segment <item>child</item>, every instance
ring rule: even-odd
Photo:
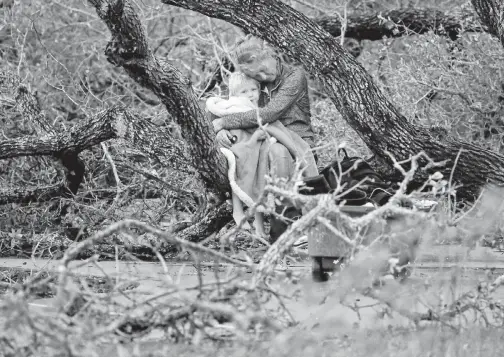
[[[230,150],[221,148],[228,161],[229,168],[228,173],[232,189],[233,217],[237,224],[245,217],[242,201],[250,207],[254,202],[252,196],[257,199],[258,194],[264,186],[264,177],[267,172],[267,157],[264,153],[269,152],[269,145],[277,141],[286,147],[294,158],[300,159],[306,175],[311,176],[319,174],[309,146],[301,137],[284,127],[282,123],[278,121],[266,125],[265,130],[271,136],[269,140],[265,140],[268,136],[263,129],[240,130],[240,129],[230,130],[234,143]],[[260,93],[260,84],[255,80],[240,73],[235,72],[230,75],[228,84],[229,90],[229,99],[214,97],[208,98],[206,105],[207,110],[218,117],[257,109]],[[263,213],[257,212],[255,216],[254,228],[258,234],[264,235]],[[249,229],[250,227],[246,221],[244,228]],[[238,178],[234,177],[238,171]]]

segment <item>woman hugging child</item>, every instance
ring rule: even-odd
[[[299,135],[284,127],[279,120],[259,128],[230,130],[233,144],[230,149],[221,148],[221,152],[225,155],[228,161],[229,169],[228,173],[232,191],[233,215],[234,220],[238,225],[244,217],[243,203],[250,207],[259,197],[265,185],[265,177],[272,168],[268,167],[268,158],[269,146],[273,143],[277,142],[285,146],[291,154],[293,160],[299,160],[305,177],[317,175],[318,173],[313,155],[309,146]],[[257,109],[260,95],[260,85],[257,81],[238,72],[230,74],[228,85],[229,89],[229,98],[211,97],[206,100],[206,110],[219,118],[229,115]],[[256,212],[254,224],[254,228],[259,235],[265,235],[263,213]],[[250,229],[250,225],[245,221],[243,228]]]

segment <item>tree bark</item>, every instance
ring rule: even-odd
[[[107,140],[119,137],[117,129],[122,124],[118,124],[121,118],[116,110],[110,110],[98,114],[86,121],[73,127],[70,131],[59,134],[55,133],[48,134],[41,136],[24,137],[16,139],[9,139],[0,141],[0,159],[5,159],[26,156],[59,156],[64,152],[81,152]]]
[[[116,66],[122,66],[134,81],[153,91],[165,106],[170,114],[180,126],[182,136],[185,140],[190,152],[194,167],[197,167],[206,186],[210,189],[221,194],[228,190],[229,186],[226,176],[226,163],[223,156],[219,155],[214,143],[215,134],[210,121],[199,105],[189,80],[182,75],[177,69],[166,62],[154,56],[148,45],[145,32],[131,2],[124,0],[88,0],[95,7],[99,17],[105,22],[112,34],[112,39],[108,44],[105,52],[109,61]]]
[[[440,36],[446,36],[455,41],[463,32],[482,32],[487,30],[479,22],[476,15],[472,9],[463,9],[448,13],[436,9],[424,8],[426,9],[408,8],[404,8],[381,12],[376,14],[352,15],[348,16],[344,36],[350,38],[374,41],[383,39],[384,37],[393,38],[405,36],[422,34],[431,31]],[[314,19],[314,21],[333,36],[337,37],[341,35],[342,24],[339,17],[331,15]]]
[[[12,77],[9,84],[17,84],[16,89],[16,103],[22,115],[26,117],[35,128],[38,136],[48,135],[55,136],[56,132],[53,126],[48,120],[36,96],[32,93],[23,85],[19,84],[19,77],[8,73],[3,73],[2,78]],[[66,186],[68,190],[61,193],[65,196],[74,195],[76,194],[83,179],[85,171],[85,166],[83,162],[79,157],[77,152],[70,150],[64,150],[53,154],[54,157],[58,159],[64,169],[66,180]]]
[[[504,47],[504,4],[502,0],[471,0],[472,3],[476,11],[480,18],[482,23],[488,27],[488,32],[498,38]]]
[[[232,210],[230,205],[223,203],[213,209],[208,209],[201,219],[194,223],[175,232],[178,238],[194,242],[198,242],[223,228],[232,218]]]
[[[40,137],[25,137],[17,139],[9,139],[0,141],[0,159],[5,159],[26,156],[47,156],[64,157],[65,153],[79,153],[105,141],[112,139],[123,139],[129,144],[165,166],[169,164],[175,169],[187,170],[186,155],[181,142],[171,136],[166,128],[156,126],[149,121],[143,120],[136,115],[123,109],[116,108],[104,111],[76,125],[67,132],[50,134]]]
[[[391,103],[380,91],[364,68],[349,54],[342,49],[337,40],[321,27],[305,16],[280,1],[252,0],[245,2],[234,0],[223,0],[218,3],[210,0],[162,0],[163,3],[173,5],[195,11],[211,17],[227,21],[267,41],[291,57],[300,61],[307,70],[324,84],[326,92],[344,118],[361,137],[370,149],[382,160],[392,166],[393,163],[387,153],[392,154],[397,160],[405,160],[422,151],[426,152],[433,160],[440,161],[447,160],[447,164],[440,170],[446,177],[450,177],[452,169],[455,182],[462,185],[458,191],[460,197],[473,198],[486,183],[504,184],[504,157],[495,153],[464,142],[455,141],[439,142],[433,138],[427,130],[413,126]]]

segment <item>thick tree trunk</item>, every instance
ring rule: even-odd
[[[222,0],[218,4],[210,0],[161,0],[166,4],[174,5],[199,12],[208,16],[227,21],[246,30],[255,35],[264,39],[293,58],[298,59],[310,73],[319,78],[336,107],[345,119],[380,159],[392,165],[388,152],[401,161],[423,151],[433,159],[439,161],[448,160],[443,170],[439,170],[448,178],[453,169],[453,179],[462,186],[458,192],[461,197],[474,197],[487,182],[504,184],[504,157],[493,152],[463,142],[453,141],[441,143],[434,139],[427,130],[413,126],[390,102],[379,90],[370,76],[356,60],[342,49],[337,40],[322,28],[311,20],[280,1],[250,0],[245,5],[242,1],[232,0]],[[458,157],[457,167],[452,168]]]
[[[185,140],[193,161],[193,166],[197,167],[205,183],[208,188],[220,193],[227,191],[229,186],[226,177],[226,163],[223,157],[219,155],[214,143],[215,134],[209,120],[198,103],[190,82],[175,68],[154,56],[148,45],[144,30],[131,2],[123,0],[88,0],[95,7],[100,18],[105,22],[112,34],[112,39],[107,46],[106,54],[109,61],[118,66],[122,66],[131,77],[141,85],[153,91],[166,107],[168,111],[180,126],[182,136]]]
[[[425,33],[431,31],[440,36],[446,36],[455,41],[462,32],[482,32],[486,30],[479,22],[476,15],[472,9],[463,9],[448,13],[435,9],[430,9],[405,8],[393,10],[385,11],[375,14],[353,15],[348,15],[344,37],[353,38],[359,40],[369,40],[374,41],[383,39],[385,37],[392,38]],[[314,21],[333,36],[337,37],[341,35],[342,25],[340,17],[331,15],[314,19]]]
[[[133,80],[151,90],[165,106],[170,114],[180,126],[182,136],[185,140],[192,159],[193,167],[197,168],[208,190],[216,192],[222,199],[229,186],[226,174],[227,165],[223,156],[219,154],[214,144],[215,135],[210,121],[198,103],[190,82],[175,68],[162,60],[155,57],[149,48],[143,28],[130,1],[123,0],[88,0],[95,8],[100,18],[105,22],[112,34],[112,39],[108,44],[105,52],[109,61],[116,66],[122,66]],[[206,211],[198,222],[177,232],[178,236],[187,240],[196,241],[206,237],[222,227],[230,221],[232,213],[225,203],[215,209]]]

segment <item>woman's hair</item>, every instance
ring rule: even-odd
[[[242,88],[244,84],[248,83],[252,83],[258,87],[259,89],[260,87],[260,83],[254,79],[249,77],[244,74],[240,72],[234,72],[229,76],[228,81],[229,95],[232,96],[237,94],[240,89],[241,88]]]
[[[250,36],[252,35],[248,35],[238,43],[234,51],[234,61],[238,64],[251,64],[268,56],[276,56],[276,52],[262,40],[256,37]]]

